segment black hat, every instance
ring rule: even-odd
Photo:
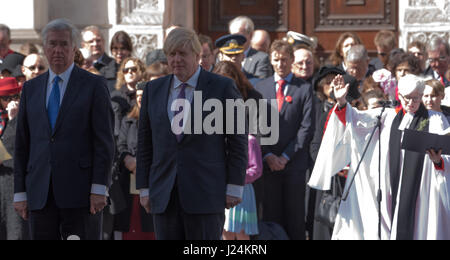
[[[146,65],[149,66],[157,62],[167,63],[168,62],[163,50],[161,49],[156,49],[147,54],[146,59]]]
[[[238,34],[231,34],[223,36],[216,40],[215,45],[219,48],[222,53],[227,54],[233,55],[234,54],[239,54],[244,52],[244,44],[245,44],[247,40],[245,36]]]
[[[0,65],[0,73],[4,71],[5,70],[9,71],[11,74],[15,71],[16,67],[21,67],[25,58],[26,57],[21,54],[17,53],[13,53],[8,55],[3,59],[3,61]]]
[[[343,77],[345,84],[350,84],[349,89],[349,91],[347,95],[347,101],[351,102],[352,101],[361,97],[361,95],[358,89],[358,84],[357,80],[353,77],[349,75],[343,70],[337,67],[333,66],[325,66],[320,68],[313,78],[312,83],[312,84],[315,90],[316,88],[318,83],[329,74],[343,75]]]

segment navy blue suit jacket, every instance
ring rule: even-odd
[[[309,144],[312,138],[314,130],[314,116],[313,94],[311,84],[301,79],[293,77],[289,85],[288,91],[286,95],[292,97],[292,102],[284,101],[281,111],[279,113],[279,141],[274,145],[261,145],[262,153],[263,157],[270,153],[280,156],[284,153],[290,158],[287,168],[303,169],[307,169],[309,164],[308,159]],[[275,78],[273,76],[257,83],[255,87],[257,91],[261,93],[264,99],[271,100],[276,98]],[[268,120],[270,124],[270,113],[278,113],[278,109],[269,109],[269,118]]]
[[[172,131],[167,109],[169,91],[172,85],[173,74],[148,83],[144,91],[140,116],[138,135],[137,168],[137,189],[149,188],[150,207],[153,214],[159,214],[164,213],[169,202],[172,190],[177,187],[181,205],[188,214],[215,214],[224,212],[226,197],[226,184],[244,186],[248,157],[248,143],[246,134],[217,134],[209,135],[205,133],[199,134],[186,134],[180,143],[177,142],[176,137]],[[225,100],[240,98],[240,95],[233,81],[229,79],[206,71],[202,68],[195,91],[202,91],[202,105],[209,99],[219,99],[225,109]],[[194,98],[191,108],[192,125],[197,115],[193,112],[196,100]],[[201,116],[203,121],[211,112],[203,111]]]
[[[54,197],[58,208],[79,208],[88,207],[92,184],[96,184],[108,186],[114,153],[113,116],[110,99],[105,80],[101,77],[94,75],[75,66],[71,74],[60,108],[54,130],[52,130],[47,116],[46,101],[47,84],[49,76],[48,72],[36,78],[25,83],[23,88],[18,116],[14,162],[15,177],[14,184],[16,193],[26,192],[29,210],[40,210],[46,205],[50,182],[52,182]]]

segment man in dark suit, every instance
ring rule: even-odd
[[[227,78],[205,71],[198,65],[201,46],[197,36],[194,31],[184,28],[176,28],[168,36],[163,47],[173,74],[150,82],[145,88],[141,107],[138,136],[137,167],[137,187],[141,192],[141,205],[153,214],[156,238],[160,240],[217,240],[221,238],[224,222],[224,210],[236,205],[241,201],[247,164],[247,136],[243,134],[223,134],[219,133],[207,134],[203,131],[191,133],[184,132],[189,125],[193,131],[196,119],[204,122],[205,117],[212,115],[207,111],[195,111],[195,107],[213,99],[220,101],[223,106],[226,100],[234,100],[241,97],[234,83]],[[186,107],[175,111],[172,106],[182,99],[192,103],[190,112]],[[202,94],[203,99],[193,98],[195,90]],[[225,117],[215,124],[226,126]]]
[[[446,87],[450,86],[450,80],[446,78],[446,73],[450,64],[450,45],[446,41],[441,38],[437,37],[430,41],[427,47],[428,61],[430,65],[427,69],[424,74],[427,76],[431,76],[435,79],[438,80]]]
[[[14,188],[15,192],[14,201],[15,210],[25,219],[29,219],[31,238],[38,240],[51,240],[66,239],[70,236],[74,235],[82,239],[100,239],[100,228],[96,237],[88,237],[92,227],[101,227],[101,212],[106,204],[106,194],[110,176],[114,151],[113,116],[108,90],[103,78],[87,72],[74,65],[74,58],[78,36],[77,29],[65,19],[58,19],[49,23],[43,30],[43,46],[50,68],[48,72],[25,83],[22,94],[17,121],[17,127],[14,168],[15,172]]]
[[[229,32],[232,34],[240,34],[246,36],[246,41],[244,47],[244,52],[245,56],[242,67],[248,79],[252,79],[255,78],[260,79],[264,79],[269,77],[273,75],[273,71],[268,54],[264,52],[258,51],[250,47],[254,31],[254,24],[252,20],[248,17],[244,16],[239,16],[232,20],[229,24]]]
[[[305,239],[305,173],[309,166],[308,147],[313,134],[313,94],[311,85],[293,75],[291,70],[294,59],[294,55],[292,47],[288,42],[277,40],[271,46],[271,59],[275,72],[273,76],[258,83],[255,88],[262,94],[264,99],[271,100],[277,100],[278,107],[269,110],[273,113],[279,113],[279,126],[271,126],[279,128],[279,141],[274,145],[262,145],[262,153],[264,161],[264,186],[263,220],[280,224],[286,231],[290,239],[298,240]]]
[[[82,41],[82,48],[86,49],[91,56],[89,57],[93,62],[93,67],[99,71],[101,75],[105,77],[107,81],[107,85],[110,92],[114,91],[117,77],[117,72],[120,64],[116,64],[115,60],[109,56],[105,52],[105,40],[100,30],[97,26],[88,26],[81,31]]]

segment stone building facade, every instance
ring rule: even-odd
[[[63,17],[69,19],[80,29],[93,24],[99,26],[108,40],[119,30],[125,30],[132,37],[135,48],[135,53],[137,57],[143,58],[148,51],[163,47],[164,29],[173,24],[177,24],[192,28],[195,28],[195,0],[67,0],[0,0],[6,3],[2,7],[0,22],[8,25],[12,28],[13,48],[17,49],[23,42],[32,42],[40,45],[40,33],[43,27],[51,20]],[[399,45],[404,48],[410,42],[417,39],[425,42],[436,36],[441,36],[449,40],[450,28],[450,0],[401,0],[398,5],[399,19]]]

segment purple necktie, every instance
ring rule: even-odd
[[[181,88],[179,93],[177,97],[177,99],[180,99],[184,101],[186,97],[186,95],[185,90],[188,85],[189,84],[183,83],[180,86]],[[184,135],[183,133],[176,135],[176,138],[178,142],[182,142],[181,141]],[[178,111],[175,111],[174,116],[174,117],[180,113],[184,112],[183,111],[183,106],[180,106]],[[179,126],[182,130],[183,126],[183,118],[182,118],[179,123]]]

